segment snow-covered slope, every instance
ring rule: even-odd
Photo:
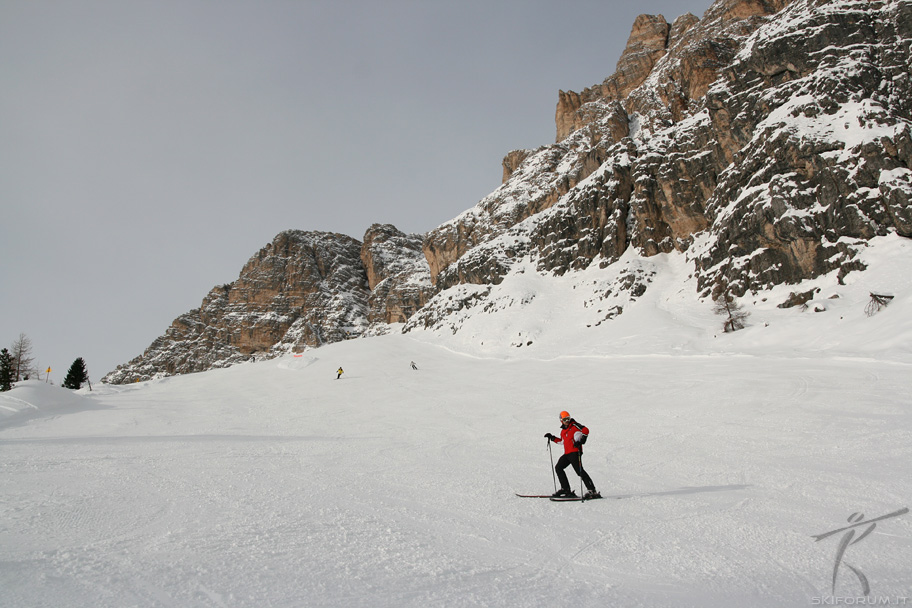
[[[867,521],[912,506],[912,410],[912,277],[912,241],[892,236],[874,239],[864,253],[869,270],[848,275],[845,286],[828,276],[793,288],[801,293],[819,288],[805,311],[775,307],[789,295],[785,289],[758,293],[746,330],[723,335],[719,318],[686,287],[688,263],[675,254],[619,263],[652,283],[636,302],[603,297],[615,279],[605,275],[544,278],[534,272],[511,274],[490,295],[504,309],[496,314],[470,314],[455,337],[447,327],[336,343],[293,356],[149,382],[71,392],[34,382],[0,395],[0,411],[18,415],[0,419],[0,587],[3,607],[558,606],[727,607],[807,606],[862,596],[861,580],[843,564],[833,576],[837,547],[847,531],[815,542],[814,536],[849,526],[847,518],[861,512]],[[844,561],[867,578],[871,598],[901,603],[912,580],[912,513],[879,521],[874,532],[846,550]],[[564,504],[514,497],[514,492],[553,492],[551,457],[542,434],[558,430],[557,413],[565,408],[591,429],[584,462],[606,501]],[[890,305],[870,318],[863,311],[872,290],[895,296]],[[625,305],[625,314],[598,326],[612,305]]]
[[[912,322],[902,310],[912,296],[912,240],[892,235],[873,239],[859,257],[869,270],[847,275],[841,284],[837,271],[796,285],[783,285],[739,300],[750,315],[747,329],[730,335],[722,332],[722,318],[715,315],[711,299],[699,299],[691,267],[683,254],[663,254],[644,259],[629,251],[618,262],[605,269],[593,268],[559,277],[539,274],[528,259],[496,285],[462,285],[442,293],[411,321],[415,327],[428,327],[426,335],[466,352],[481,356],[546,359],[559,357],[567,352],[604,356],[659,353],[722,354],[733,352],[769,354],[769,349],[786,356],[856,356],[862,351],[875,358],[912,363]],[[872,292],[895,296],[888,307],[870,318],[864,313]],[[789,299],[789,294],[816,291],[804,306],[778,308]],[[438,318],[429,313],[436,309],[446,313]]]

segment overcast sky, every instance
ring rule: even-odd
[[[58,384],[75,357],[85,358],[93,381],[139,354],[181,314],[198,306],[213,285],[234,281],[245,262],[284,229],[337,231],[360,239],[372,223],[391,223],[407,233],[425,233],[469,208],[501,184],[501,158],[510,150],[551,144],[555,137],[554,113],[559,89],[579,91],[612,75],[637,13],[663,14],[669,22],[688,11],[702,17],[711,0],[506,0],[248,0],[66,1],[0,0],[0,253],[0,347],[9,347],[22,332],[31,338],[37,362]]]

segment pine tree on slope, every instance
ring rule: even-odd
[[[67,373],[63,382],[63,387],[73,389],[80,389],[83,383],[88,382],[88,374],[86,365],[83,359],[79,357],[72,364]]]
[[[12,356],[6,348],[3,348],[0,352],[0,392],[10,391],[12,387],[13,365]]]

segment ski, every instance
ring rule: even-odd
[[[589,498],[576,496],[577,495],[556,497],[550,494],[544,495],[529,495],[516,493],[516,497],[529,498],[548,498],[554,502],[577,501],[585,501],[606,498],[601,495]],[[622,498],[619,496],[615,496],[614,498]]]
[[[556,502],[568,502],[575,501],[582,502],[592,500],[602,499],[604,497],[600,496],[588,497],[590,498],[574,496],[570,497],[551,497],[550,500]]]

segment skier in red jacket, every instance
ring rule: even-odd
[[[561,428],[560,436],[556,437],[550,433],[545,434],[545,437],[556,443],[563,443],[564,453],[557,462],[555,469],[561,488],[552,497],[571,497],[576,496],[570,487],[565,470],[568,466],[572,466],[574,470],[580,477],[588,490],[583,497],[588,499],[600,497],[589,475],[582,467],[581,459],[582,451],[582,446],[588,438],[589,432],[588,428],[574,420],[567,411],[560,412]]]

